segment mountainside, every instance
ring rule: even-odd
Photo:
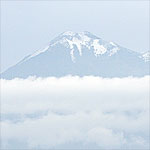
[[[84,32],[76,33],[69,31],[61,34],[56,38],[49,43],[45,48],[25,57],[24,59],[1,74],[1,78],[10,79],[17,77],[23,78],[27,78],[29,76],[45,77],[50,76],[54,76],[59,77],[67,75],[80,75],[78,76],[90,75],[106,77],[116,77],[137,76],[141,76],[148,75],[149,73],[150,52],[143,53],[141,54],[123,47],[113,42],[108,42],[103,40],[88,32]]]

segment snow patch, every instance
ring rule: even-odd
[[[79,33],[79,35],[81,39],[81,40],[84,44],[84,45],[92,39],[90,38],[83,33]]]
[[[27,60],[40,54],[41,53],[42,53],[48,50],[50,46],[49,45],[44,48],[45,49],[38,50],[32,54],[30,55],[28,56],[30,57],[28,57],[21,62],[21,63]]]
[[[150,51],[145,53],[142,55],[142,59],[143,58],[145,62],[149,62],[150,60]]]
[[[75,33],[71,31],[66,31],[68,32],[64,32],[63,35],[70,36],[74,36],[75,34]]]
[[[71,58],[73,62],[75,62],[74,51],[74,50],[73,48],[70,52]]]
[[[110,50],[109,56],[111,56],[115,54],[115,52],[116,54],[118,50],[119,52],[119,48],[118,47],[114,47],[114,48]]]
[[[110,42],[111,45],[115,46],[117,45],[113,43],[115,42]]]
[[[46,46],[44,49],[36,51],[36,52],[32,54],[29,58],[34,57],[40,54],[41,53],[42,53],[48,50],[49,48],[49,46]]]
[[[64,44],[65,48],[66,46],[66,41],[68,43],[69,47],[71,50],[70,54],[71,54],[72,61],[75,61],[74,52],[74,46],[76,46],[79,52],[79,55],[82,56],[82,47],[84,46],[88,48],[89,50],[90,48],[90,44],[89,43],[91,39],[92,38],[90,38],[83,33],[79,33],[78,36],[73,37],[71,40],[66,38],[62,41],[59,42],[62,44]],[[68,46],[67,47],[68,49]]]
[[[101,54],[101,55],[105,53],[107,50],[104,46],[99,44],[99,40],[98,39],[94,39],[96,40],[93,40],[92,46],[94,47],[94,52],[95,56],[97,56]]]

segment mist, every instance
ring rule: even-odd
[[[119,149],[124,148],[149,148],[149,80],[149,75],[141,78],[130,77],[124,78],[105,78],[90,76],[81,77],[75,76],[67,76],[60,78],[51,77],[47,78],[42,78],[30,77],[26,79],[21,79],[17,78],[12,80],[7,80],[1,79],[1,126],[2,148],[18,148],[22,149],[27,148],[85,148],[115,148]]]

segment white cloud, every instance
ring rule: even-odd
[[[149,75],[142,78],[134,78],[130,77],[126,78],[117,78],[109,79],[89,76],[81,78],[79,77],[69,77],[57,78],[52,77],[48,78],[36,78],[5,80],[1,80],[1,105],[2,121],[1,125],[2,133],[2,148],[121,148],[148,148],[149,118]]]

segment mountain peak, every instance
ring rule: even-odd
[[[61,34],[49,43],[45,48],[41,49],[26,57],[20,62],[3,73],[2,76],[10,79],[14,77],[27,77],[31,75],[35,75],[40,77],[51,76],[62,76],[71,74],[72,75],[81,75],[79,76],[88,75],[97,75],[105,77],[120,77],[133,75],[138,76],[148,75],[148,63],[150,56],[150,52],[140,54],[131,50],[124,48],[113,42],[109,42],[102,39],[94,35],[87,31],[79,32],[66,31]]]
[[[72,31],[66,31],[61,34],[63,35],[70,36],[74,36],[76,33]]]
[[[82,56],[83,52],[88,51],[92,52],[95,57],[98,57],[103,55],[111,57],[112,56],[118,53],[120,50],[125,49],[114,42],[111,41],[111,42],[106,41],[98,37],[87,31],[79,32],[67,31],[60,34],[60,35],[50,42],[50,44],[46,46],[46,47],[35,52],[27,57],[22,61],[21,62],[25,61],[40,54],[55,48],[57,46],[63,47],[64,48],[68,51],[69,51],[71,59],[74,62],[76,62],[76,56],[74,55],[76,52],[79,53],[79,56]],[[148,62],[150,59],[150,52],[149,52],[139,55],[139,58],[141,58],[146,62]],[[131,54],[133,51],[130,50]],[[128,50],[127,48],[126,50]]]
[[[50,43],[50,44],[43,49],[39,50],[35,52],[24,60],[25,61],[30,58],[33,57],[34,57],[51,49],[58,45],[70,50],[70,56],[73,62],[77,61],[76,60],[74,53],[77,51],[79,54],[79,56],[82,56],[82,53],[86,51],[91,51],[97,57],[101,55],[108,54],[106,55],[111,56],[117,53],[120,49],[120,48],[118,45],[113,42],[108,42],[98,37],[87,31],[80,32],[66,31],[61,34],[53,40]]]
[[[66,31],[61,34],[65,35],[74,36],[77,34],[90,35],[91,33],[87,31],[78,32],[70,31]]]
[[[63,36],[74,37],[79,37],[86,36],[92,38],[98,38],[98,37],[91,33],[87,31],[77,32],[70,31],[66,31],[64,32],[59,36]]]
[[[67,31],[60,34],[56,39],[52,41],[50,45],[53,46],[60,44],[65,47],[69,49],[70,49],[70,54],[73,62],[75,62],[75,58],[74,53],[77,49],[78,51],[80,56],[82,56],[83,51],[88,50],[93,51],[93,54],[97,57],[106,53],[110,56],[114,55],[120,49],[118,45],[113,42],[108,42],[94,35],[87,31],[79,32]]]

